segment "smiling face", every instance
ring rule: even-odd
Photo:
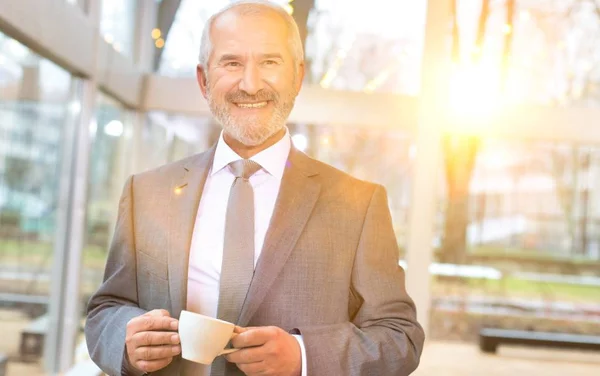
[[[267,9],[248,14],[239,14],[234,8],[219,16],[214,22],[210,31],[212,50],[206,67],[198,66],[198,82],[213,114],[227,135],[247,146],[255,146],[260,145],[283,128],[291,111],[300,88],[304,72],[302,64],[295,61],[289,47],[289,32],[286,22],[273,10]]]

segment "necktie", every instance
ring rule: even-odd
[[[254,161],[244,159],[230,163],[229,167],[235,178],[230,191],[226,215],[225,232],[217,317],[222,320],[237,323],[247,293],[254,274],[254,192],[248,179],[262,167]],[[226,368],[236,369],[235,365],[231,364],[226,366],[224,358],[220,357],[212,363],[211,376],[224,376]]]

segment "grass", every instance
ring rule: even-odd
[[[41,268],[51,268],[53,260],[54,246],[51,242],[46,242],[26,240],[16,240],[0,239],[0,264],[5,265],[20,265],[35,266]],[[107,251],[102,247],[94,245],[85,245],[83,251],[83,267],[88,268],[103,268],[106,261]]]
[[[533,282],[511,277],[507,277],[502,280],[470,280],[465,283],[447,279],[441,280],[434,278],[432,280],[433,296],[461,295],[472,295],[503,298],[517,298],[553,301],[561,301],[577,303],[600,303],[600,294],[597,286],[586,286],[557,283]]]
[[[507,257],[529,261],[550,262],[562,262],[572,264],[598,264],[600,267],[600,260],[593,260],[587,257],[579,255],[573,255],[565,256],[542,252],[538,250],[517,248],[486,246],[478,246],[469,249],[468,253],[474,256],[501,257]]]
[[[580,302],[600,303],[600,295],[598,287],[590,286],[582,286],[558,283],[531,282],[507,276],[504,280],[489,280],[484,282],[476,280],[470,280],[466,283],[460,283],[455,280],[444,280],[432,279],[432,286],[434,295],[438,295],[450,293],[465,294],[474,294],[486,296],[512,297]],[[54,249],[53,244],[48,242],[25,240],[14,240],[0,239],[0,265],[19,265],[34,266],[40,268],[51,268]],[[93,245],[85,245],[83,253],[83,268],[90,269],[103,270],[106,260],[107,252],[104,247]],[[531,257],[533,252],[513,250],[504,251],[496,248],[487,247],[475,250],[475,254],[498,255],[496,256],[511,254],[516,256]],[[540,255],[536,251],[536,257]]]
[[[600,295],[597,286],[585,286],[559,283],[535,282],[519,279],[512,277],[508,277],[503,281],[496,280],[487,282],[489,289],[493,291],[506,291],[510,297],[517,297],[529,298],[536,297],[553,300],[566,301],[591,302],[600,302]]]

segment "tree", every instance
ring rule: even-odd
[[[447,200],[445,220],[439,256],[441,262],[462,264],[466,261],[467,243],[467,231],[470,219],[469,202],[470,198],[469,187],[474,170],[478,150],[480,149],[481,141],[479,137],[471,136],[445,135],[443,139],[443,146],[445,174],[447,191]],[[486,28],[490,12],[490,0],[483,0],[479,18],[475,45],[473,49],[472,60],[476,62],[480,61],[485,41]],[[452,7],[453,27],[452,32],[452,59],[455,64],[459,64],[461,59],[460,55],[461,51],[460,35],[457,0],[453,0]],[[505,48],[511,44],[506,43]]]

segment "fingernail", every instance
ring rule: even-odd
[[[180,351],[180,347],[178,346],[172,346],[172,354],[178,354]]]
[[[174,344],[179,344],[180,340],[179,341],[179,336],[176,334],[175,334],[171,336],[171,342]]]
[[[171,323],[171,327],[173,330],[177,330],[178,326],[178,321],[172,321]]]

